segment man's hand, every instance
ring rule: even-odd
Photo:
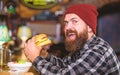
[[[40,47],[36,46],[36,44],[34,42],[34,36],[31,40],[30,38],[26,44],[25,42],[24,51],[26,56],[29,60],[33,62],[37,56],[39,56],[42,49],[42,47],[38,46]]]
[[[41,58],[42,57],[45,58],[49,55],[48,54],[47,50],[49,49],[50,45],[46,45],[45,47],[44,45],[40,53]]]

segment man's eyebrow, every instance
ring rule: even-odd
[[[70,19],[70,21],[78,18],[74,17]],[[69,22],[65,20],[64,20],[64,22]]]
[[[78,18],[74,17],[69,20],[72,20],[76,19]]]

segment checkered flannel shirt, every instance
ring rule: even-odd
[[[94,35],[84,46],[83,48],[78,51],[74,54],[73,55],[69,55],[66,57],[62,59],[59,58],[52,55],[47,55],[49,56],[45,59],[40,56],[37,57],[33,63],[34,66],[36,70],[40,73],[44,75],[120,75],[120,66],[119,61],[115,53],[108,43],[101,39],[102,38],[97,37]]]

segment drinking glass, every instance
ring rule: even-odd
[[[12,53],[10,49],[4,47],[0,47],[0,72],[4,70],[7,70],[8,68],[7,63],[11,61],[11,57]]]
[[[0,73],[2,71],[3,65],[3,48],[0,48]]]

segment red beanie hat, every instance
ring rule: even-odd
[[[64,15],[64,16],[69,13],[73,13],[79,16],[86,24],[90,26],[95,34],[96,34],[97,21],[98,11],[97,13],[97,8],[95,6],[88,4],[79,4],[71,6],[68,8],[67,9]]]

